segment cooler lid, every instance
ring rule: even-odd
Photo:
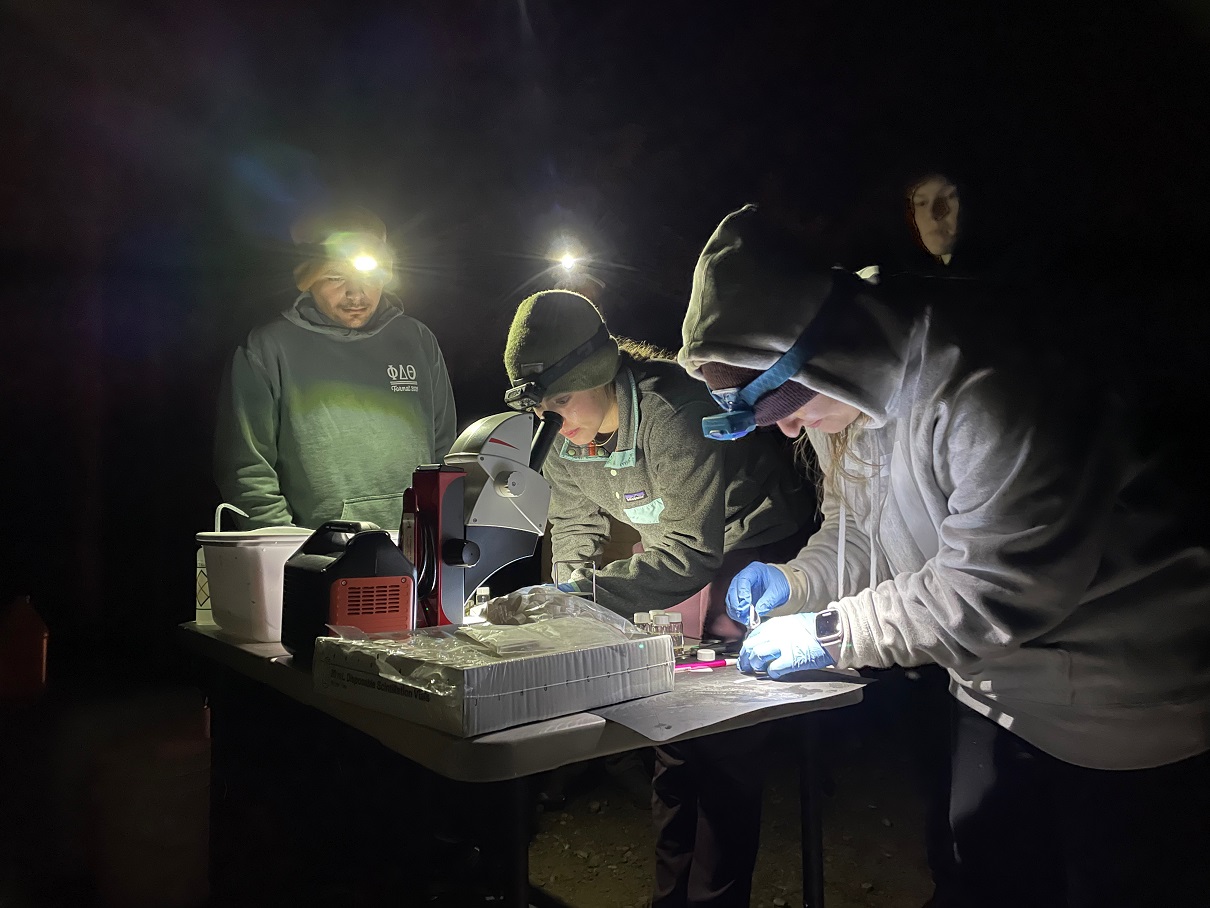
[[[196,539],[199,544],[220,546],[289,545],[297,547],[315,531],[309,529],[290,526],[276,526],[244,531],[215,531],[196,533]]]

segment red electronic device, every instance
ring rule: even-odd
[[[284,573],[282,628],[282,644],[302,662],[309,662],[316,638],[328,632],[328,627],[355,627],[366,633],[403,631],[415,627],[416,570],[393,543],[388,532],[368,523],[330,520],[317,529],[286,563]]]

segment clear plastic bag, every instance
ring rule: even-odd
[[[482,617],[492,625],[525,625],[562,617],[588,617],[614,627],[627,638],[646,636],[635,625],[620,615],[573,593],[562,592],[552,585],[538,585],[523,588],[503,596],[495,597],[479,608]]]

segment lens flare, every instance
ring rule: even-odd
[[[372,255],[366,254],[359,254],[352,259],[352,264],[355,269],[361,272],[367,272],[375,270],[378,265],[377,261]]]

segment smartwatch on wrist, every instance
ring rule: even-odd
[[[832,660],[833,664],[837,664],[843,639],[843,628],[839,611],[834,608],[830,608],[815,614],[815,636],[822,647]]]

